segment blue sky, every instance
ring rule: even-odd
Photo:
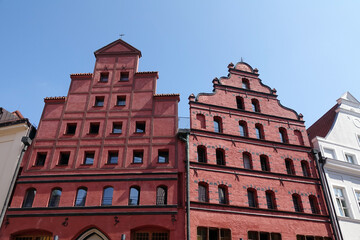
[[[143,56],[140,60],[139,71],[159,71],[159,77],[157,88],[157,93],[180,93],[179,116],[188,117],[188,97],[191,93],[212,92],[212,78],[226,76],[228,63],[242,60],[259,69],[260,77],[264,84],[276,89],[282,104],[303,114],[308,127],[334,105],[336,100],[346,91],[350,91],[356,98],[360,99],[360,90],[357,72],[360,62],[360,27],[359,1],[340,1],[336,0],[316,1],[239,0],[235,1],[164,1],[119,1],[61,0],[56,1],[36,0],[0,0],[0,66],[2,89],[0,96],[0,105],[10,111],[19,110],[33,123],[38,125],[44,104],[43,97],[66,96],[69,86],[71,73],[93,72],[95,59],[93,52],[119,38],[120,33],[126,34],[122,39],[141,51]]]

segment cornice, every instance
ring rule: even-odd
[[[327,170],[331,170],[335,172],[344,173],[344,174],[353,175],[357,177],[360,177],[360,165],[358,165],[334,159],[327,158],[324,166]]]

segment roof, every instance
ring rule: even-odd
[[[336,110],[339,106],[339,104],[335,104],[334,106],[319,119],[313,124],[307,130],[310,141],[317,136],[321,137],[325,137],[327,135],[331,128],[335,119],[336,115]]]
[[[141,57],[141,51],[140,51],[124,41],[120,39],[117,40],[105,46],[94,52],[94,54],[95,56],[100,55],[120,55],[124,54],[137,55],[140,57]]]
[[[176,94],[175,93],[171,94],[154,94],[155,97],[161,97],[176,96],[180,96],[180,94]]]
[[[93,74],[91,73],[73,73],[75,74],[70,74],[70,76],[90,76]]]
[[[0,126],[4,126],[16,124],[26,122],[29,124],[28,119],[24,118],[22,114],[17,110],[13,112],[10,112],[5,109],[1,107],[0,108]]]

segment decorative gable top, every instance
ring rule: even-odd
[[[96,56],[101,55],[137,55],[140,57],[141,57],[141,53],[140,51],[124,41],[120,39],[117,40],[109,44],[94,52],[95,57]]]
[[[357,105],[360,105],[360,102],[351,94],[348,91],[344,93],[337,101],[339,104],[347,102],[350,103]]]

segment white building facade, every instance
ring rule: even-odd
[[[360,240],[360,102],[356,99],[347,91],[337,100],[337,104],[324,115],[308,129],[309,138],[314,148],[321,153],[322,157],[319,162],[319,167],[323,174],[324,184],[327,185],[328,190],[327,194],[329,203],[333,208],[329,211],[334,213],[341,231],[340,238],[347,240]]]

